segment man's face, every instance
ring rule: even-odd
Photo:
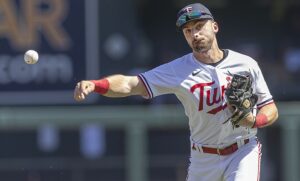
[[[216,22],[209,20],[195,20],[184,25],[183,30],[184,35],[189,45],[192,49],[194,51],[199,53],[208,51],[211,48],[212,44],[216,37],[215,35],[218,31],[218,26]]]

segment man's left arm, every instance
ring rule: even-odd
[[[274,123],[278,118],[278,110],[276,105],[274,104],[276,103],[272,103],[267,105],[266,105],[259,109],[257,116],[256,116],[256,124],[261,124],[263,123],[258,123],[257,121],[259,121],[258,119],[260,115],[266,116],[266,122],[265,124],[260,126],[261,125],[256,125],[260,127],[265,127],[270,125]],[[264,119],[263,117],[262,119]]]
[[[278,118],[278,110],[276,105],[273,101],[273,103],[268,104],[260,108],[256,116],[255,117],[252,113],[248,115],[245,119],[241,121],[239,125],[242,126],[252,128],[261,128],[266,127],[274,123]]]

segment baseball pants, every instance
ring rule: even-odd
[[[221,155],[205,153],[201,153],[200,151],[191,149],[190,165],[188,170],[187,181],[259,181],[260,172],[261,150],[261,145],[257,139],[250,139],[249,143],[242,146],[236,151],[229,155]]]

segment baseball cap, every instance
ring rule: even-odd
[[[207,7],[200,3],[195,3],[186,6],[180,10],[177,14],[176,28],[180,29],[187,23],[194,20],[199,19],[214,19],[211,13]]]

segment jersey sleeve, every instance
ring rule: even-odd
[[[143,83],[148,93],[148,97],[149,99],[160,95],[174,93],[175,89],[174,89],[178,84],[177,85],[178,80],[176,79],[176,75],[174,71],[171,63],[167,63],[146,72],[142,73],[138,76]]]
[[[258,64],[256,63],[255,62],[254,71],[254,91],[252,92],[258,96],[257,107],[258,108],[260,108],[264,106],[273,102],[273,98],[270,92],[266,82],[264,78],[261,70]]]

